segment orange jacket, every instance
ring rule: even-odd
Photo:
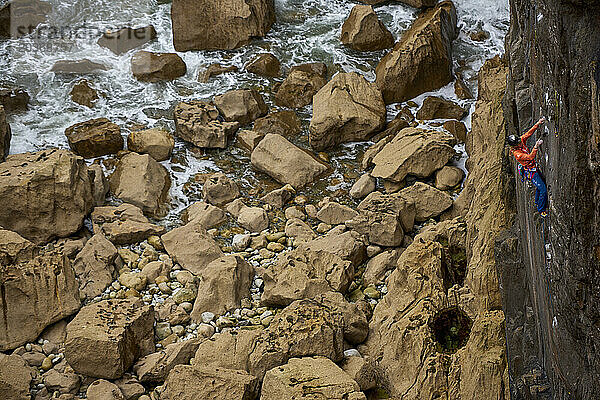
[[[524,167],[531,170],[536,168],[536,164],[535,159],[537,153],[537,149],[535,148],[530,152],[528,146],[527,148],[526,142],[533,134],[541,124],[537,123],[527,132],[521,136],[521,144],[518,146],[512,149],[512,153],[517,161]]]

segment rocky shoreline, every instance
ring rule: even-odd
[[[500,102],[506,87],[507,65],[498,57],[487,61],[478,75],[479,89],[470,131],[462,121],[469,110],[441,96],[427,96],[420,107],[409,100],[453,82],[457,98],[470,98],[469,89],[453,71],[452,44],[459,30],[453,2],[404,2],[423,9],[396,45],[370,5],[356,5],[340,32],[340,41],[358,51],[390,50],[377,67],[375,83],[354,72],[339,72],[331,77],[325,64],[318,62],[295,65],[273,89],[276,109],[270,109],[259,89],[234,89],[205,100],[181,101],[173,107],[174,131],[144,127],[132,130],[124,140],[120,126],[103,117],[75,123],[64,131],[69,148],[8,155],[12,132],[4,113],[14,112],[15,94],[0,99],[0,187],[0,305],[0,397],[7,400],[36,399],[161,400],[205,397],[219,399],[414,399],[429,398],[476,399],[509,398],[503,315],[493,254],[494,237],[510,223],[500,177],[504,144],[504,119]],[[173,0],[173,40],[177,51],[236,48],[274,28],[274,1],[254,0],[227,7],[226,2]],[[265,186],[246,190],[235,178],[221,172],[197,175],[188,189],[201,199],[182,211],[180,226],[172,227],[163,220],[172,206],[169,194],[173,183],[169,168],[176,144],[197,148],[230,150],[235,144],[248,153],[248,167],[264,175]],[[132,77],[148,84],[177,79],[188,71],[180,55],[137,50],[148,41],[131,38],[132,31],[154,40],[154,27],[127,28],[103,36],[98,43],[116,53],[131,52]],[[327,153],[345,143],[372,141],[352,171],[355,181],[351,189],[307,196],[307,189],[330,178],[333,158]],[[273,78],[281,75],[280,61],[264,52],[245,67],[250,73]],[[71,100],[90,108],[102,96],[88,80],[74,85]],[[303,126],[296,111],[312,103],[308,136],[309,150],[296,143]],[[466,144],[468,177],[455,165],[457,143]],[[212,64],[198,80],[205,81],[232,69]],[[58,67],[72,71],[99,67],[90,60]],[[387,121],[389,103],[401,103],[402,108],[394,119]],[[214,21],[197,17],[214,13]]]

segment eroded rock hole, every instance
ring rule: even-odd
[[[461,287],[464,282],[466,273],[467,259],[465,249],[457,246],[450,245],[444,247],[442,262],[442,273],[444,285],[446,290],[457,284]]]
[[[429,324],[438,345],[438,351],[450,354],[454,353],[459,349],[465,346],[468,340],[471,330],[473,322],[466,314],[465,312],[456,307],[444,310],[437,313]]]

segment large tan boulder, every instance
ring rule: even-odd
[[[193,220],[183,226],[172,230],[161,237],[165,249],[170,256],[185,269],[196,275],[200,275],[210,262],[224,255],[217,243],[214,240],[206,231],[205,227],[197,220]]]
[[[118,255],[116,247],[101,233],[98,233],[88,240],[83,248],[77,255],[73,263],[73,268],[79,282],[80,296],[84,299],[91,299],[102,294],[107,287],[114,281],[115,275],[115,267],[113,264]]]
[[[186,64],[177,53],[155,53],[147,51],[139,51],[131,58],[131,69],[132,73],[137,80],[143,82],[149,82],[170,81],[185,75],[187,71]]]
[[[366,258],[366,246],[359,234],[357,232],[348,231],[344,232],[331,232],[326,235],[302,244],[298,246],[299,249],[315,251],[325,251],[338,256],[342,259],[349,261],[357,268]]]
[[[143,154],[148,154],[153,157],[156,161],[163,161],[169,159],[173,150],[175,142],[173,136],[164,129],[155,128],[144,130],[131,132],[127,139],[127,144],[128,150]]]
[[[203,197],[206,202],[217,206],[221,206],[230,202],[240,196],[239,186],[233,180],[223,173],[217,172],[207,177],[203,187]]]
[[[238,255],[229,255],[217,259],[208,264],[201,274],[201,280],[198,286],[198,292],[191,315],[192,319],[197,322],[201,321],[201,313],[208,311],[218,315],[223,314],[233,309],[240,307],[241,300],[245,298],[250,298],[250,289],[255,273],[253,267],[244,260],[244,258]]]
[[[258,145],[252,153],[251,158],[252,165],[259,170],[266,173],[279,182],[283,184],[289,184],[297,189],[311,183],[328,170],[328,167],[314,158],[306,152],[296,146],[280,135],[272,134],[268,134]]]
[[[245,371],[220,368],[214,368],[199,366],[179,365],[172,370],[165,382],[161,395],[161,399],[168,400],[222,399],[253,400],[257,398],[259,390],[259,380]]]
[[[468,112],[468,110],[453,101],[436,96],[428,96],[424,101],[421,107],[416,114],[416,118],[420,120],[447,119],[453,119],[460,120],[466,116]]]
[[[171,14],[173,29],[173,43],[176,51],[233,49],[245,45],[254,37],[265,36],[275,21],[274,0],[221,0],[217,1],[211,0],[174,0],[171,9]]]
[[[436,172],[435,177],[435,187],[440,190],[446,190],[454,188],[458,186],[462,182],[465,175],[463,170],[457,167],[451,166],[445,166]]]
[[[220,208],[202,201],[198,201],[189,206],[182,214],[182,220],[186,223],[193,220],[199,220],[202,225],[207,229],[213,228],[225,222],[227,218],[224,211]]]
[[[182,364],[188,364],[190,360],[194,355],[197,350],[200,343],[200,339],[193,339],[181,342],[169,344],[165,348],[158,352],[152,353],[142,358],[135,363],[134,370],[140,381],[144,383],[162,383],[167,377],[170,371],[176,366]]]
[[[335,400],[366,400],[366,396],[361,392],[358,384],[338,366],[330,360],[324,357],[306,357],[304,358],[292,358],[285,365],[271,369],[265,375],[261,392],[261,400],[293,400],[321,398]]]
[[[35,371],[26,364],[22,357],[15,354],[11,355],[7,355],[0,353],[0,398],[7,400],[21,400],[30,398],[30,387]]]
[[[69,261],[65,255],[57,252],[46,252],[30,260],[11,265],[0,265],[0,276],[2,276],[2,295],[0,299],[0,305],[3,311],[0,317],[0,351],[6,351],[35,340],[46,327],[76,312],[80,307],[80,301],[78,284]]]
[[[302,248],[287,252],[280,256],[275,264],[269,268],[264,270],[262,277],[264,281],[264,291],[261,298],[262,303],[269,306],[287,306],[295,300],[312,297],[332,291],[345,292],[348,288],[354,275],[354,267],[352,263],[336,255],[323,250],[319,251],[313,251]]]
[[[452,41],[458,36],[456,9],[451,1],[445,1],[440,3],[435,7],[420,14],[410,27],[402,36],[400,40],[388,54],[382,58],[376,69],[376,84],[381,89],[385,104],[405,101],[426,92],[437,89],[452,81]]]
[[[352,72],[350,73],[339,73],[320,90],[313,98],[313,115],[310,125],[310,145],[317,150],[325,149],[341,143],[366,140],[372,135],[384,128],[386,120],[386,109],[381,93],[374,84],[369,82],[359,74]]]
[[[351,208],[345,205],[340,204],[336,202],[330,201],[321,208],[318,212],[316,216],[318,220],[330,225],[335,225],[342,224],[347,221],[352,219],[357,216],[357,212]]]
[[[277,105],[290,108],[300,108],[312,103],[313,97],[327,82],[327,68],[313,68],[314,64],[302,64],[291,68],[289,74],[280,86],[275,94],[275,101]]]
[[[382,147],[372,159],[374,166],[371,176],[401,183],[408,174],[423,178],[428,177],[441,168],[456,154],[453,147],[457,141],[451,136],[440,132],[424,130],[419,128],[406,128],[401,131],[390,141]]]
[[[65,134],[69,142],[70,148],[77,154],[85,158],[92,158],[110,154],[114,154],[123,149],[124,142],[119,126],[111,122],[105,118],[99,118],[76,124],[66,129]]]
[[[176,128],[175,135],[180,138],[196,146],[204,148],[226,148],[228,140],[237,130],[240,125],[236,122],[223,122],[219,120],[219,112],[215,106],[209,103],[198,101],[190,101],[188,102],[182,102],[177,105],[174,111],[175,126]]]
[[[114,379],[120,378],[133,364],[135,360],[148,354],[154,350],[154,312],[152,306],[144,305],[140,300],[106,300],[91,304],[81,309],[75,318],[67,325],[67,336],[64,353],[68,363],[77,373],[97,378]]]
[[[236,72],[239,70],[238,67],[233,65],[227,66],[218,63],[214,63],[207,66],[203,71],[199,72],[198,77],[198,82],[206,83],[214,77],[218,76],[225,73]]]
[[[240,330],[225,330],[212,336],[209,340],[205,340],[200,343],[192,361],[192,365],[218,367],[237,370],[244,370],[248,371],[248,362],[253,351],[258,338],[266,333],[264,329],[258,329],[246,330],[242,329]]]
[[[214,101],[215,105],[226,121],[231,122],[238,122],[242,125],[246,125],[258,118],[264,116],[268,113],[268,108],[259,92],[253,89],[243,89],[241,90],[231,90],[219,96],[215,96]]]
[[[451,196],[427,184],[420,182],[416,182],[416,183],[398,192],[398,195],[410,201],[414,202],[415,210],[415,221],[422,222],[438,216],[453,205],[453,200]]]
[[[332,311],[341,313],[343,321],[343,332],[344,340],[351,344],[359,344],[364,342],[367,338],[369,329],[366,315],[361,308],[355,303],[348,302],[342,294],[338,292],[327,292],[314,298],[314,300],[326,307],[330,308]]]
[[[269,228],[269,221],[268,216],[265,210],[261,207],[244,207],[239,210],[237,218],[237,223],[241,226],[247,230],[251,232],[261,232]]]
[[[372,7],[368,5],[357,5],[353,7],[349,16],[342,26],[342,32],[340,38],[342,43],[358,51],[370,51],[381,50],[392,47],[394,43],[394,38],[392,34],[378,18]]]
[[[18,233],[0,228],[0,265],[9,265],[27,261],[33,258],[36,250],[35,246],[33,243],[19,235]]]
[[[92,187],[88,169],[83,159],[66,150],[46,150],[41,152],[10,155],[4,163],[0,163],[0,201],[3,205],[0,209],[0,226],[18,233],[25,238],[36,243],[46,242],[55,237],[67,237],[82,228],[84,218],[93,208]]]
[[[248,64],[245,68],[248,72],[262,76],[274,78],[279,77],[281,64],[279,60],[271,53],[264,53],[259,55]]]
[[[111,192],[118,198],[139,207],[146,214],[153,216],[160,216],[166,213],[166,203],[171,183],[169,172],[148,154],[141,155],[136,153],[128,153],[120,159],[115,170],[110,178],[110,184]]]
[[[94,232],[103,234],[109,240],[113,243],[118,245],[138,243],[154,235],[160,235],[165,233],[165,227],[150,223],[148,219],[143,214],[140,208],[128,203],[124,203],[116,207],[112,206],[95,207],[91,215]]]
[[[10,125],[7,123],[4,107],[0,104],[0,162],[3,162],[8,155],[9,154],[11,137],[12,138]]]

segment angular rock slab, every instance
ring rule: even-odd
[[[92,158],[110,154],[114,154],[123,149],[124,141],[121,132],[120,127],[105,118],[100,118],[87,121],[73,125],[66,129],[65,134],[68,140],[70,148],[77,154],[85,158]]]
[[[82,298],[91,299],[102,294],[107,287],[114,281],[115,269],[113,264],[118,255],[116,247],[102,234],[98,233],[88,240],[83,248],[77,255],[73,264],[73,268],[78,278],[80,286],[80,294]]]
[[[287,400],[314,399],[318,398],[336,400],[366,400],[365,394],[361,392],[358,384],[338,366],[329,359],[322,357],[291,358],[287,364],[274,368],[266,373],[261,392],[261,400]]]
[[[97,43],[101,46],[107,48],[118,55],[128,52],[128,51],[141,46],[157,38],[157,34],[155,29],[151,24],[150,26],[142,27],[134,29],[129,27],[122,28],[115,31],[108,31],[104,33]]]
[[[3,205],[0,209],[0,226],[18,233],[25,238],[39,244],[56,237],[67,237],[82,228],[84,218],[93,208],[92,187],[89,171],[83,159],[66,150],[46,150],[41,152],[10,155],[4,163],[0,163],[0,201]]]
[[[34,256],[36,249],[34,244],[21,236],[18,233],[6,230],[0,228],[0,265],[4,266],[14,264],[31,260]]]
[[[400,191],[398,195],[414,202],[415,208],[415,221],[420,222],[439,216],[443,212],[452,206],[453,202],[452,197],[446,193],[439,190],[431,186],[421,182],[416,182],[415,184]]]
[[[222,50],[233,49],[247,44],[251,38],[265,36],[275,21],[274,0],[229,0],[225,1],[203,0],[173,0],[171,12],[173,31],[173,43],[176,51],[201,50]]]
[[[174,111],[175,126],[176,128],[175,135],[180,138],[198,147],[205,148],[227,148],[228,139],[237,131],[239,124],[236,122],[223,122],[219,120],[219,112],[215,106],[209,103],[198,101],[190,101],[188,102],[182,102],[177,105]]]
[[[268,108],[259,92],[253,89],[244,89],[240,90],[232,90],[225,93],[214,98],[214,103],[226,121],[232,122],[237,121],[242,125],[246,125],[260,117],[265,116],[268,112]]]
[[[151,224],[139,208],[131,204],[124,203],[117,207],[111,206],[95,207],[91,216],[94,232],[104,234],[113,244],[131,244],[140,242],[151,236],[165,234],[165,228],[157,225]]]
[[[149,82],[170,81],[185,75],[187,71],[187,67],[184,61],[175,53],[156,53],[145,51],[139,51],[131,58],[131,69],[132,73],[137,80],[143,82]]]
[[[30,398],[30,385],[35,371],[29,367],[21,357],[17,355],[5,355],[0,353],[0,397],[4,400],[21,400]]]
[[[116,379],[121,377],[133,364],[135,360],[148,354],[154,350],[154,312],[152,306],[144,305],[140,300],[121,299],[123,300],[106,300],[85,306],[67,326],[67,337],[65,345],[65,357],[70,366],[78,373],[88,376],[107,379]]]
[[[167,377],[170,371],[176,366],[182,364],[188,364],[190,360],[194,355],[197,350],[200,343],[200,339],[194,339],[168,345],[162,350],[148,355],[136,362],[134,366],[134,370],[141,382],[148,383],[162,383]]]
[[[349,16],[342,26],[342,32],[340,38],[341,42],[358,51],[369,51],[382,50],[393,46],[394,42],[394,38],[391,33],[379,19],[371,6],[365,6],[357,5],[353,7]]]
[[[327,82],[326,76],[327,72],[325,66],[325,71],[316,71],[310,68],[310,63],[298,66],[292,67],[288,75],[275,94],[275,101],[277,105],[292,108],[300,108],[305,106],[311,104],[313,97]]]
[[[261,140],[252,153],[251,158],[252,165],[259,170],[266,173],[279,182],[283,184],[289,184],[296,188],[300,188],[312,182],[328,170],[327,166],[317,160],[301,149],[294,145],[282,136],[274,134],[268,134]]]
[[[28,262],[0,267],[0,306],[4,312],[0,316],[0,351],[6,351],[35,340],[46,327],[78,311],[80,307],[79,288],[71,264],[66,256],[56,252],[48,252],[40,255]]]

